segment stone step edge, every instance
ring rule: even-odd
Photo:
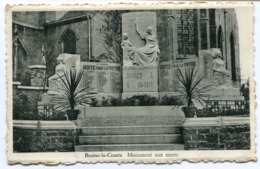
[[[174,143],[176,144],[126,144],[118,145],[120,144],[112,145],[86,145],[74,146],[76,152],[99,152],[124,151],[132,152],[141,151],[184,151],[184,144],[178,144]]]
[[[97,129],[106,128],[104,129],[111,128],[168,128],[173,127],[180,128],[183,126],[181,125],[165,125],[161,126],[106,126],[98,127],[100,126],[96,127],[80,127],[80,129]]]
[[[102,146],[106,147],[117,146],[169,146],[180,145],[180,146],[185,144],[180,143],[164,144],[158,144],[154,143],[156,144],[101,144],[95,145],[91,144],[79,145],[74,145],[77,147],[98,147]]]
[[[146,134],[142,134],[134,135],[136,134],[132,135],[118,135],[114,134],[116,135],[87,135],[89,136],[83,135],[78,136],[81,137],[132,137],[139,136],[137,137],[146,136],[144,137],[150,136],[148,137],[157,136],[182,136],[182,134],[150,134],[144,135]]]

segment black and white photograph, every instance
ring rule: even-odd
[[[176,161],[184,159],[233,160],[241,161],[255,159],[255,101],[253,77],[253,43],[252,39],[253,25],[252,5],[241,6],[207,6],[203,7],[189,6],[139,7],[129,6],[109,8],[60,7],[39,8],[32,6],[10,6],[8,12],[9,19],[8,64],[10,81],[8,90],[10,98],[8,102],[9,132],[9,158],[11,162],[28,160],[28,157],[35,157],[37,161],[43,161],[50,156],[57,156],[56,161],[63,162],[61,158],[75,155],[73,159],[82,161],[123,160],[162,159]]]

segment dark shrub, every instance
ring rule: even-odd
[[[125,106],[151,106],[158,105],[158,99],[155,97],[154,97],[147,95],[135,95],[131,97],[126,99],[122,100],[122,104],[120,105]]]
[[[109,98],[102,97],[101,106],[105,107],[109,106]]]
[[[14,96],[13,101],[13,119],[17,120],[19,119],[23,119],[24,117],[25,112],[27,114],[32,114],[32,112],[37,112],[37,105],[35,105],[31,104],[31,103],[27,95],[25,94],[20,94],[16,96]]]
[[[21,85],[24,86],[31,86],[31,73],[27,71],[26,70],[25,74],[24,74],[22,79],[21,80]]]
[[[212,111],[212,108],[204,108],[202,109],[198,109],[196,113],[197,113],[197,117],[215,117],[218,115]]]
[[[134,99],[131,97],[132,98],[127,98],[123,100],[122,101],[122,106],[136,106],[136,105],[138,101],[139,100]]]
[[[179,102],[181,101],[177,100],[179,99],[174,96],[165,96],[167,95],[163,96],[160,100],[159,104],[162,105],[179,105],[180,103]]]
[[[91,98],[91,103],[89,104],[93,107],[97,107],[98,101],[96,98]]]
[[[121,100],[120,98],[111,97],[109,98],[110,102],[110,106],[121,106],[122,105]]]
[[[198,109],[197,112],[197,117],[208,117],[225,116],[249,116],[250,113],[248,109],[229,109],[225,110],[225,109],[212,110],[212,108],[206,108],[202,109]]]

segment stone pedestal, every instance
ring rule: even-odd
[[[44,87],[42,86],[47,85],[43,83],[45,83],[46,67],[45,65],[31,65],[33,66],[29,66],[31,75],[31,86]]]
[[[145,66],[147,67],[139,66],[131,66],[127,67],[123,67],[123,91],[122,98],[128,98],[134,95],[140,95],[144,94],[151,95],[151,96],[158,97],[158,67],[156,66]]]

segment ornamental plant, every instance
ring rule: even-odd
[[[75,110],[75,106],[78,105],[89,105],[91,102],[91,97],[89,94],[90,89],[90,85],[92,81],[93,78],[84,79],[83,76],[84,71],[82,70],[77,71],[73,68],[70,69],[65,71],[64,71],[63,75],[61,75],[57,74],[60,80],[60,82],[59,93],[55,94],[53,98],[53,102],[55,103],[54,108],[57,109],[65,109]]]
[[[187,68],[183,71],[178,67],[175,80],[173,82],[173,88],[175,92],[177,92],[176,98],[178,98],[178,106],[183,105],[183,104],[188,107],[190,107],[194,106],[194,102],[196,101],[200,103],[203,107],[203,102],[205,102],[208,96],[207,92],[211,89],[211,86],[202,84],[205,76],[205,74],[199,74],[198,70],[193,66],[192,68]]]

